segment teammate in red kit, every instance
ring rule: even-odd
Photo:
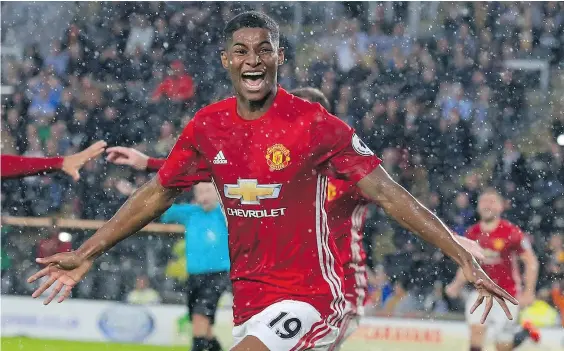
[[[466,235],[468,239],[475,240],[484,248],[486,257],[483,261],[483,267],[486,272],[496,283],[514,296],[517,296],[521,306],[525,307],[534,301],[535,295],[538,271],[538,262],[527,236],[515,225],[501,218],[504,206],[504,200],[495,189],[488,189],[481,194],[478,201],[478,211],[481,221],[469,228]],[[515,321],[508,321],[504,316],[503,311],[494,305],[487,325],[480,324],[478,319],[469,313],[476,293],[474,291],[468,299],[466,307],[466,317],[471,329],[471,351],[478,351],[483,349],[487,326],[494,329],[497,351],[512,350],[521,344],[527,337],[531,336],[533,340],[538,342],[539,337],[538,332],[528,323],[522,331],[517,331],[519,328]],[[463,272],[459,270],[453,282],[446,289],[446,293],[451,297],[456,297],[466,282]],[[524,264],[525,287],[522,291],[517,255]],[[509,306],[513,316],[517,316],[519,312],[519,306]]]
[[[0,175],[2,179],[8,179],[19,178],[57,171],[61,170],[70,176],[76,181],[80,178],[79,171],[85,163],[103,153],[107,144],[103,141],[99,141],[82,151],[72,155],[61,157],[31,157],[11,155],[1,155],[1,161]]]
[[[74,285],[90,270],[94,259],[162,214],[182,191],[196,182],[212,179],[220,196],[228,223],[234,303],[234,351],[328,349],[336,339],[346,308],[342,288],[343,270],[333,237],[329,235],[325,210],[327,174],[356,183],[363,193],[405,227],[440,248],[463,268],[465,275],[480,290],[480,303],[486,298],[488,307],[482,318],[486,318],[495,298],[511,318],[505,299],[517,304],[516,300],[492,281],[481,268],[470,253],[458,243],[443,223],[393,180],[380,165],[380,161],[349,127],[320,106],[295,97],[277,85],[277,70],[284,60],[284,51],[279,46],[279,27],[269,16],[256,12],[245,12],[228,21],[224,31],[225,47],[221,59],[231,78],[236,96],[205,107],[189,122],[157,176],[133,194],[114,216],[76,251],[58,254],[37,261],[50,265],[29,278],[30,283],[46,275],[51,277],[33,293],[35,298],[57,281],[56,287],[45,302],[49,303],[64,289],[59,301],[65,300]]]

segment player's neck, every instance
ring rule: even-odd
[[[272,105],[276,96],[278,87],[274,86],[273,90],[265,96],[265,98],[259,101],[249,101],[245,99],[241,96],[237,94],[237,112],[240,117],[245,120],[254,120],[258,119],[264,115],[269,109]]]
[[[501,220],[500,218],[496,218],[490,221],[480,221],[480,227],[483,231],[487,232],[491,232],[492,231],[498,227]]]

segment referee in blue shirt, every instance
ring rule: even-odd
[[[222,351],[221,346],[213,333],[215,315],[220,297],[230,284],[229,277],[230,262],[228,248],[228,235],[226,221],[218,202],[217,193],[212,183],[199,183],[194,188],[195,204],[175,204],[161,216],[161,221],[165,223],[176,223],[185,225],[185,234],[188,277],[187,284],[187,304],[192,327],[193,338],[192,351]]]

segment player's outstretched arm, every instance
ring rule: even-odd
[[[126,165],[138,170],[157,171],[164,163],[166,159],[152,158],[137,150],[127,147],[118,146],[114,147],[111,147],[106,150],[108,155],[106,160],[117,165]]]
[[[470,252],[465,249],[454,237],[449,229],[443,224],[439,218],[426,208],[401,186],[393,180],[382,167],[378,166],[375,170],[358,182],[360,189],[371,199],[380,205],[385,211],[389,215],[404,227],[439,248],[455,261],[463,270],[466,279],[475,285],[480,295],[471,312],[475,310],[487,296],[486,307],[482,320],[484,322],[492,306],[494,298],[498,301],[508,317],[513,319],[504,300],[508,300],[514,304],[518,304],[517,300],[494,283],[481,268]]]
[[[137,232],[163,213],[170,207],[181,190],[173,188],[164,188],[155,177],[135,192],[113,217],[75,251],[57,254],[46,258],[37,259],[37,262],[48,266],[29,278],[27,282],[33,282],[42,277],[50,277],[31,296],[38,297],[52,285],[57,283],[49,297],[45,300],[45,304],[51,302],[60,291],[64,289],[63,293],[57,301],[61,302],[70,295],[72,289],[87,273],[95,259],[121,241]]]
[[[41,174],[47,172],[51,172],[61,170],[70,176],[76,181],[80,178],[79,170],[83,167],[85,163],[102,154],[106,146],[106,142],[102,141],[98,141],[82,151],[75,154],[63,157],[31,157],[8,155],[1,155],[1,161],[2,165],[0,174],[2,179],[19,178]]]

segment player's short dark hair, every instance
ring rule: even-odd
[[[301,98],[309,101],[315,103],[320,103],[326,110],[330,110],[330,104],[328,99],[323,92],[318,89],[310,87],[305,87],[303,88],[297,88],[289,92],[290,93]]]
[[[480,193],[480,197],[484,195],[489,194],[495,195],[501,200],[505,199],[504,198],[503,196],[496,188],[492,187],[487,187]]]
[[[233,33],[242,28],[261,28],[266,29],[270,32],[273,42],[277,45],[279,45],[279,27],[275,20],[263,13],[255,11],[248,11],[237,15],[228,21],[223,31],[223,36],[226,43],[232,39]]]

